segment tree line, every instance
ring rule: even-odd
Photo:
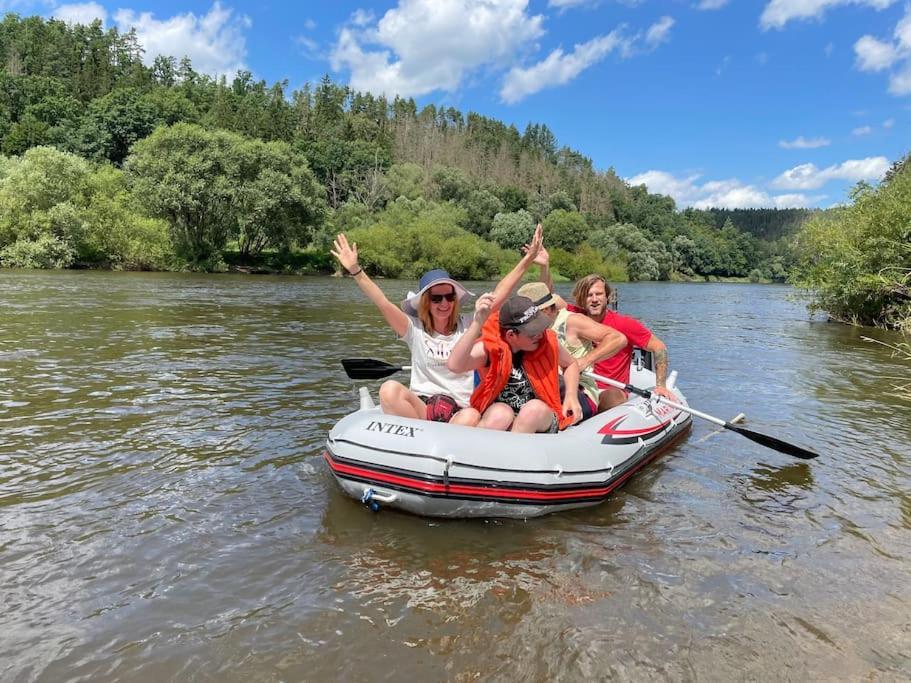
[[[543,222],[556,273],[570,279],[596,269],[617,280],[731,277],[783,281],[796,262],[794,232],[813,212],[679,210],[672,199],[628,184],[611,169],[600,172],[584,154],[561,145],[546,124],[530,124],[523,130],[473,112],[356,92],[327,78],[289,93],[287,81],[268,84],[243,71],[230,80],[197,73],[189,60],[160,55],[147,67],[136,34],[103,28],[100,22],[71,26],[57,20],[7,14],[0,29],[0,266],[220,269],[228,263],[329,270],[328,243],[335,231],[349,230],[367,246],[365,266],[376,275],[412,277],[426,266],[446,264],[456,277],[494,277],[511,262],[538,220]]]

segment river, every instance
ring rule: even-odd
[[[671,363],[692,406],[727,419],[743,410],[748,426],[820,451],[815,461],[798,461],[697,420],[689,437],[597,507],[530,520],[435,521],[387,511],[375,514],[342,495],[321,459],[326,432],[356,404],[356,387],[343,373],[338,359],[358,355],[401,363],[407,354],[349,279],[128,273],[0,271],[0,681],[379,681],[911,679],[911,400],[890,395],[892,386],[908,378],[909,365],[860,335],[896,343],[898,335],[813,321],[797,291],[786,287],[740,284],[621,284],[620,311],[639,317],[669,345]],[[401,298],[411,282],[384,281],[384,291]]]

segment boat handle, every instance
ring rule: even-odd
[[[446,458],[445,465],[443,473],[444,486],[448,491],[449,485],[449,471],[454,459],[451,455]]]
[[[375,512],[379,510],[379,506],[378,503],[391,504],[397,500],[397,495],[392,493],[388,494],[383,494],[378,492],[372,488],[367,488],[363,493],[361,500],[362,503],[369,506]]]
[[[372,498],[384,504],[390,504],[396,501],[397,495],[392,493],[384,494],[374,491]]]

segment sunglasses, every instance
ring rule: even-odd
[[[453,292],[445,294],[430,294],[429,297],[431,303],[437,304],[441,303],[444,299],[448,302],[453,302],[456,298],[456,294]]]

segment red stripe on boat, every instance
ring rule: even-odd
[[[608,484],[600,487],[570,491],[538,491],[523,489],[491,486],[484,487],[455,484],[446,485],[377,471],[340,463],[334,460],[327,450],[324,456],[331,469],[335,472],[352,476],[361,477],[429,494],[464,495],[479,497],[502,498],[506,497],[525,500],[547,501],[580,499],[607,495],[638,469],[638,467],[632,469]],[[650,460],[664,449],[660,449],[642,461],[641,465]]]
[[[604,425],[597,433],[614,436],[629,436],[642,435],[659,431],[665,428],[671,421],[670,419],[658,425],[640,429],[634,429],[626,430],[614,429],[612,428],[627,417],[622,416]]]

